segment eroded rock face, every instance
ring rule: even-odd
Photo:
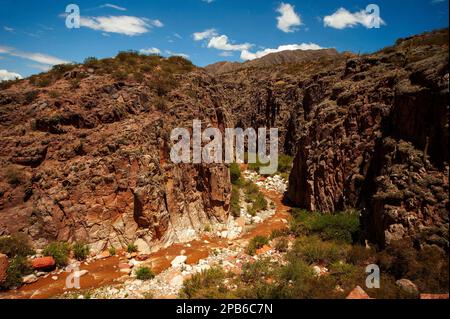
[[[7,271],[9,264],[8,258],[7,255],[0,253],[0,284],[4,283],[4,282],[6,279],[7,275]]]
[[[24,231],[39,248],[50,241],[84,241],[90,243],[93,251],[102,251],[110,246],[123,247],[139,238],[149,244],[152,249],[174,241],[185,241],[193,239],[206,223],[221,223],[227,220],[230,195],[229,173],[226,165],[175,165],[170,160],[170,131],[176,127],[191,128],[193,119],[202,120],[204,128],[208,125],[224,129],[227,125],[227,111],[222,107],[219,92],[209,87],[212,78],[199,69],[189,73],[178,75],[176,88],[164,97],[159,97],[151,86],[133,81],[118,82],[108,77],[91,74],[84,78],[77,89],[69,89],[67,80],[60,80],[50,87],[37,90],[31,103],[22,95],[29,95],[30,85],[26,81],[0,93],[1,106],[0,203],[0,236]],[[65,93],[58,97],[50,93],[57,90]],[[81,66],[79,72],[84,72]]]
[[[332,212],[353,208],[360,208],[366,237],[382,246],[407,236],[422,244],[436,244],[448,250],[448,91],[448,29],[436,32],[401,40],[395,46],[371,55],[359,56],[346,53],[303,62],[298,64],[259,65],[246,69],[244,63],[235,71],[211,69],[219,73],[220,83],[227,95],[235,124],[244,127],[278,127],[280,131],[280,151],[296,156],[290,178],[287,199],[295,205],[311,211]]]

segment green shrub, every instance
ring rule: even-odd
[[[117,70],[113,72],[112,75],[113,78],[118,81],[123,81],[127,79],[128,77],[128,73],[125,71],[121,70]]]
[[[68,259],[70,251],[70,247],[68,243],[62,242],[53,242],[46,246],[43,252],[43,255],[48,256],[50,256],[54,258],[57,266],[60,267],[66,266],[68,262]]]
[[[34,102],[37,98],[39,95],[39,91],[37,90],[31,90],[24,93],[24,98],[25,104],[30,104]]]
[[[108,251],[109,251],[110,256],[115,256],[117,252],[116,248],[113,246],[111,246]]]
[[[409,240],[405,239],[391,243],[384,251],[378,253],[377,263],[383,273],[387,273],[397,280],[403,278],[407,278],[413,281],[418,287],[420,291],[425,291],[437,293],[443,293],[448,292],[449,282],[449,263],[448,254],[438,247],[425,245],[422,249],[417,250]]]
[[[150,280],[154,278],[155,276],[150,268],[146,267],[141,267],[137,269],[135,273],[136,274],[136,278],[140,280]]]
[[[269,239],[267,237],[261,236],[257,236],[252,239],[251,239],[247,248],[247,254],[252,255],[254,255],[258,249],[262,248],[263,246],[268,244],[269,243]]]
[[[17,186],[23,183],[24,177],[22,171],[21,171],[13,166],[11,166],[6,170],[5,175],[7,181],[10,185]]]
[[[293,157],[285,154],[279,154],[278,161],[278,166],[277,173],[281,173],[279,174],[286,173],[290,173],[291,169],[292,169]]]
[[[83,64],[87,67],[94,68],[98,66],[98,59],[95,57],[88,57],[84,60]]]
[[[14,80],[10,80],[0,81],[0,90],[5,90],[9,88],[13,85],[18,83],[22,80],[16,79]]]
[[[274,174],[283,174],[290,173],[291,169],[292,169],[293,157],[283,154],[279,154],[278,159],[278,165],[277,172]],[[256,156],[256,163],[248,163],[248,168],[259,173],[260,172],[260,168],[263,167],[269,166],[269,163],[265,164],[263,164],[259,161],[259,157],[257,153]],[[248,152],[246,155],[246,162],[248,162]]]
[[[138,249],[137,245],[133,244],[134,243],[129,243],[127,246],[127,252],[130,253],[134,253],[138,251]]]
[[[346,254],[348,249],[347,245],[337,243],[328,241],[323,241],[316,237],[313,236],[305,238],[299,238],[295,241],[293,250],[290,253],[290,260],[298,258],[305,261],[306,263],[311,264],[315,263],[320,264],[331,264],[341,260],[345,260]]]
[[[251,204],[250,208],[248,209],[248,213],[253,216],[259,211],[267,209],[268,206],[267,201],[264,196],[259,190],[258,186],[252,182],[250,181],[246,181],[244,182],[243,183],[243,189],[246,196],[246,201]]]
[[[89,246],[85,244],[77,242],[73,244],[72,249],[75,260],[76,259],[80,261],[85,260],[88,256],[90,252]]]
[[[292,209],[291,214],[293,215],[294,219],[291,225],[291,230],[298,236],[312,234],[316,234],[325,240],[334,240],[349,243],[353,242],[353,238],[357,236],[360,226],[359,215],[355,212],[351,211],[339,213],[331,214],[309,213],[303,210]]]
[[[5,253],[10,259],[17,256],[21,256],[23,257],[34,254],[34,251],[31,246],[29,241],[25,234],[20,233],[7,237],[0,237],[0,252]]]
[[[230,203],[230,207],[231,213],[233,217],[239,217],[240,215],[240,192],[239,188],[235,185],[232,185],[232,191]]]
[[[239,165],[235,163],[232,163],[230,166],[230,173],[231,183],[235,185],[237,185],[239,182],[241,177],[241,173]]]
[[[281,229],[276,229],[272,230],[270,237],[270,239],[273,239],[286,236],[289,235],[289,230],[288,228],[285,228]]]
[[[27,258],[24,256],[18,255],[11,259],[7,270],[6,279],[4,283],[0,284],[0,290],[7,290],[12,288],[22,286],[22,277],[28,275],[32,273],[32,269]]]
[[[200,273],[196,273],[189,279],[184,282],[183,287],[180,292],[180,297],[184,299],[200,299],[207,298],[205,299],[224,298],[227,294],[227,288],[223,284],[224,279],[226,278],[226,274],[222,269],[217,267],[213,267]]]
[[[287,238],[285,237],[278,237],[275,244],[275,249],[280,252],[286,252],[288,249],[289,242]]]
[[[349,250],[347,254],[347,261],[352,264],[357,265],[367,265],[373,263],[371,259],[375,258],[376,254],[373,250],[357,244],[358,245],[353,245]]]
[[[262,259],[257,261],[244,264],[242,268],[242,272],[241,276],[242,280],[246,283],[255,283],[262,280],[265,277],[271,275],[270,263],[269,259]]]

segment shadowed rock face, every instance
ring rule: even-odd
[[[278,64],[253,68],[241,66],[239,71],[220,73],[219,78],[231,106],[234,122],[245,127],[266,126],[280,128],[280,147],[285,153],[296,155],[286,198],[295,205],[313,211],[332,212],[356,207],[362,210],[362,219],[367,237],[383,246],[393,240],[409,237],[421,243],[434,243],[448,250],[448,38],[448,29],[397,41],[397,45],[370,55],[358,56],[347,54],[306,61],[298,64]]]
[[[77,72],[86,74],[78,88],[72,89],[64,78],[44,89],[35,89],[26,80],[0,93],[1,176],[0,189],[0,236],[20,231],[28,234],[38,247],[50,241],[87,241],[95,252],[110,246],[123,247],[140,237],[155,246],[172,242],[191,240],[205,225],[227,221],[230,195],[229,174],[226,165],[174,165],[170,160],[170,131],[176,127],[191,128],[193,119],[202,119],[204,127],[208,125],[222,129],[227,126],[227,111],[221,106],[220,93],[210,87],[211,77],[199,69],[177,76],[177,87],[163,98],[156,95],[152,86],[130,80],[119,82],[105,75],[89,74],[84,67],[78,67]],[[33,101],[25,101],[29,90],[36,90]],[[53,91],[61,92],[60,96],[54,97]]]

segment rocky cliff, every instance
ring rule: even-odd
[[[253,61],[252,66],[241,65],[236,71],[226,72],[213,68],[209,71],[217,73],[232,109],[236,125],[247,127],[267,126],[280,128],[280,147],[285,153],[295,155],[295,159],[286,199],[297,206],[313,211],[332,212],[353,208],[361,209],[366,237],[383,246],[393,240],[410,237],[420,244],[426,242],[437,244],[448,249],[448,64],[448,30],[442,30],[397,41],[396,45],[370,55],[324,54],[319,51],[315,59],[297,59],[301,62],[286,63],[271,59],[273,65]]]
[[[200,70],[182,58],[145,57],[130,53],[99,61],[91,59],[82,65],[55,68],[50,72],[19,81],[0,91],[0,177],[0,235],[25,231],[39,247],[50,241],[88,241],[96,251],[111,245],[122,247],[140,238],[148,246],[155,247],[177,241],[186,241],[201,233],[205,224],[224,223],[228,216],[230,197],[229,171],[225,165],[173,165],[169,159],[171,129],[175,127],[191,127],[193,118],[222,130],[226,127],[279,127],[280,133],[279,150],[295,157],[286,198],[292,204],[311,211],[332,212],[354,208],[362,212],[364,237],[383,246],[396,239],[411,238],[418,245],[426,243],[436,244],[448,250],[448,91],[448,29],[400,40],[393,46],[372,54],[358,55],[330,50],[280,52],[246,63],[219,63]]]
[[[76,66],[63,73],[58,70],[22,81],[0,92],[0,164],[0,213],[0,235],[23,232],[30,236],[38,248],[50,241],[82,241],[90,243],[95,252],[111,246],[125,247],[140,237],[151,249],[167,243],[192,240],[206,225],[226,221],[230,196],[229,174],[227,166],[211,165],[173,165],[169,159],[171,129],[175,127],[192,127],[192,119],[202,119],[204,125],[209,125],[223,129],[227,124],[228,113],[221,105],[221,93],[210,87],[212,78],[183,59],[145,58],[123,53],[118,65],[137,64],[149,69],[146,73],[125,77],[103,69],[116,60],[104,62],[91,61],[92,67]]]

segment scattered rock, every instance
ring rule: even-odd
[[[140,238],[133,243],[136,245],[139,252],[139,253],[144,254],[150,254],[151,252],[151,250],[147,242],[144,240]]]
[[[346,298],[347,299],[372,299],[360,286],[356,286],[349,294]]]
[[[22,282],[25,284],[30,284],[35,282],[38,281],[38,277],[34,274],[32,274],[22,277]]]
[[[401,279],[396,281],[396,285],[403,291],[409,295],[414,296],[419,296],[419,291],[416,285],[411,281],[407,279]]]
[[[172,260],[171,264],[173,268],[178,267],[185,263],[186,259],[187,261],[187,256],[186,256],[181,255],[176,257]]]
[[[32,267],[36,270],[48,271],[53,269],[55,267],[56,263],[53,257],[40,257],[42,258],[37,258],[32,260]]]

